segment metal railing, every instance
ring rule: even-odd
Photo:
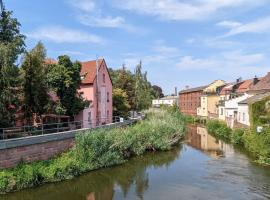
[[[92,128],[104,125],[111,123],[114,123],[123,122],[125,119],[119,116],[113,116],[113,118],[101,118],[89,121],[73,121],[69,122],[51,123],[43,124],[29,125],[17,127],[1,128],[0,129],[0,140],[3,140],[17,138],[33,136],[46,134],[62,132],[66,131],[77,130],[87,128]]]

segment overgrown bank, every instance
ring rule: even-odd
[[[207,129],[209,133],[213,135],[226,141],[236,145],[240,145],[244,147],[255,156],[256,160],[257,163],[265,165],[270,165],[270,128],[264,128],[263,132],[258,134],[255,130],[251,129],[235,129],[233,130],[226,125],[226,123],[216,120],[209,120],[206,124]]]
[[[122,163],[132,156],[141,155],[148,150],[153,151],[164,151],[170,149],[183,138],[185,130],[184,123],[184,117],[177,112],[166,111],[148,113],[147,119],[132,126],[124,128],[104,129],[93,130],[86,133],[80,134],[76,137],[76,146],[68,152],[63,154],[56,158],[48,161],[43,161],[30,164],[22,164],[13,169],[0,170],[0,192],[5,193],[18,190],[25,188],[37,186],[45,183],[61,181],[62,180],[70,179],[85,172]]]

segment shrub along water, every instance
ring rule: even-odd
[[[232,144],[244,146],[245,148],[255,156],[256,160],[257,163],[265,165],[270,165],[270,128],[264,128],[263,132],[259,134],[254,130],[252,129],[236,129],[232,130],[231,128],[227,127],[226,123],[222,122],[218,120],[209,120],[206,125],[206,127],[209,133],[228,142],[231,142]]]
[[[173,111],[167,111],[163,110],[161,111],[151,112],[147,114],[147,119],[129,127],[110,129],[97,129],[79,134],[76,138],[76,144],[74,148],[56,158],[46,161],[41,161],[29,164],[23,163],[16,167],[17,168],[1,170],[0,173],[0,193],[5,193],[39,185],[50,182],[55,182],[72,178],[85,172],[122,163],[132,156],[140,155],[147,151],[162,151],[169,150],[183,138],[185,130],[184,122],[185,120],[183,116],[177,112]]]

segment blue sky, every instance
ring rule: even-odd
[[[29,0],[25,1],[17,0],[4,0],[5,5],[8,10],[12,10],[22,25],[21,30],[27,37],[27,48],[31,48],[40,40],[45,44],[48,57],[55,58],[59,55],[67,54],[74,60],[86,61],[95,59],[97,55],[105,58],[108,66],[114,68],[119,68],[124,62],[131,71],[135,66],[141,59],[143,63],[143,69],[147,71],[149,80],[154,84],[160,85],[166,93],[173,93],[175,85],[179,90],[188,85],[192,87],[207,84],[216,79],[222,79],[228,81],[234,81],[237,77],[248,78],[265,75],[270,69],[270,0],[264,0],[45,0]]]

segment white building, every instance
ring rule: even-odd
[[[234,121],[236,121],[238,116],[238,107],[239,109],[238,103],[252,96],[249,94],[244,94],[244,95],[225,101],[225,110],[224,112],[226,121],[228,126],[233,127],[234,125]]]
[[[178,96],[168,96],[158,99],[156,99],[152,100],[152,106],[155,107],[160,107],[161,105],[165,105],[172,106],[176,104],[177,106],[178,104]]]
[[[248,126],[250,126],[249,106],[249,105],[258,101],[260,101],[264,99],[265,98],[270,96],[270,92],[265,92],[267,93],[258,94],[250,97],[244,100],[239,102],[238,105],[238,109],[237,122],[239,122],[241,124]]]

